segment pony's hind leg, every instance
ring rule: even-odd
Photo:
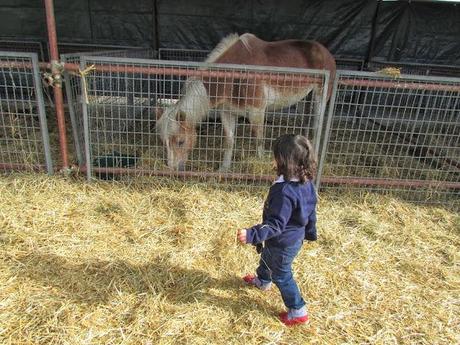
[[[232,115],[229,111],[224,110],[221,115],[221,119],[224,133],[225,137],[224,148],[224,155],[222,163],[220,167],[219,171],[224,172],[228,171],[231,165],[233,153],[234,140],[236,124],[236,117]]]

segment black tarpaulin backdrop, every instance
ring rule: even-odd
[[[371,35],[372,21],[376,6],[376,1],[360,0],[343,1],[327,0],[305,1],[300,0],[280,1],[251,1],[243,0],[227,2],[219,2],[211,0],[195,1],[201,6],[192,6],[190,1],[158,1],[159,39],[163,46],[180,48],[186,46],[192,48],[211,48],[225,35],[232,32],[244,33],[251,32],[266,40],[275,40],[289,38],[314,39],[324,44],[336,55],[352,57],[362,57],[366,55]],[[188,12],[183,10],[189,8]]]
[[[460,3],[408,2],[396,1],[398,2],[381,2],[378,14],[375,37],[375,49],[372,56],[385,60],[394,61],[447,63],[460,65]]]
[[[117,0],[55,0],[55,10],[59,42],[120,45],[196,49],[212,49],[226,34],[251,32],[266,40],[273,40],[291,38],[314,39],[326,45],[335,56],[366,60],[370,57],[381,60],[460,65],[460,22],[459,3],[358,0],[244,0],[226,1],[204,0],[139,0],[135,1]],[[42,0],[0,0],[0,37],[46,40],[46,30],[45,15]]]

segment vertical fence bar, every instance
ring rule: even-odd
[[[322,150],[320,154],[318,151],[319,160],[318,169],[315,184],[317,191],[320,191],[322,173],[324,168],[325,159],[327,151],[327,146],[328,146],[331,127],[332,119],[334,113],[337,94],[338,80],[340,76],[340,71],[336,71],[336,75],[333,84],[331,96],[329,101],[327,118],[325,130],[323,132],[324,134],[322,142]]]
[[[67,102],[69,111],[69,115],[71,122],[72,132],[78,164],[83,166],[84,160],[84,155],[82,151],[80,137],[78,131],[77,112],[75,106],[77,101],[74,96],[72,92],[74,89],[72,83],[77,77],[71,75],[69,71],[64,70],[64,79]],[[61,55],[62,60],[63,64],[67,62],[67,57]]]
[[[323,130],[323,125],[326,108],[327,102],[327,98],[329,87],[329,83],[330,75],[329,71],[325,71],[324,84],[322,94],[321,103],[319,109],[319,115],[318,124],[316,129],[317,135],[316,133],[315,144],[315,152],[319,157],[319,152],[321,143],[321,139]],[[317,189],[319,185],[320,184],[318,184]]]
[[[92,167],[90,151],[90,131],[88,119],[88,105],[87,100],[82,97],[82,109],[84,133],[85,154],[86,162],[86,172],[87,180],[91,182],[92,171]],[[80,69],[83,70],[86,68],[86,62],[85,57],[82,57],[80,61]]]
[[[37,56],[33,54],[32,59],[33,72],[36,96],[37,103],[40,123],[43,145],[45,158],[48,174],[53,174],[53,166],[50,147],[49,138],[48,127],[47,125],[45,107],[43,97],[41,80],[39,74],[39,69]]]

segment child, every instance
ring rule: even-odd
[[[298,135],[284,135],[277,139],[274,146],[274,156],[276,163],[277,179],[271,187],[264,206],[263,215],[263,222],[248,229],[238,230],[238,240],[243,243],[251,243],[261,249],[261,259],[255,275],[247,275],[243,278],[246,283],[262,290],[268,290],[273,283],[278,287],[287,310],[279,315],[282,322],[288,326],[308,322],[308,316],[305,302],[293,277],[292,270],[292,262],[300,250],[304,240],[316,240],[316,193],[312,182],[316,172],[316,158],[311,144],[305,137]]]

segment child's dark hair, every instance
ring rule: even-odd
[[[291,134],[287,134],[278,138],[275,142],[273,151],[276,163],[276,170],[278,175],[283,175],[286,181],[288,181],[293,178],[299,178],[300,182],[304,183],[308,180],[313,180],[316,175],[317,164],[315,152],[309,140],[305,136]]]

